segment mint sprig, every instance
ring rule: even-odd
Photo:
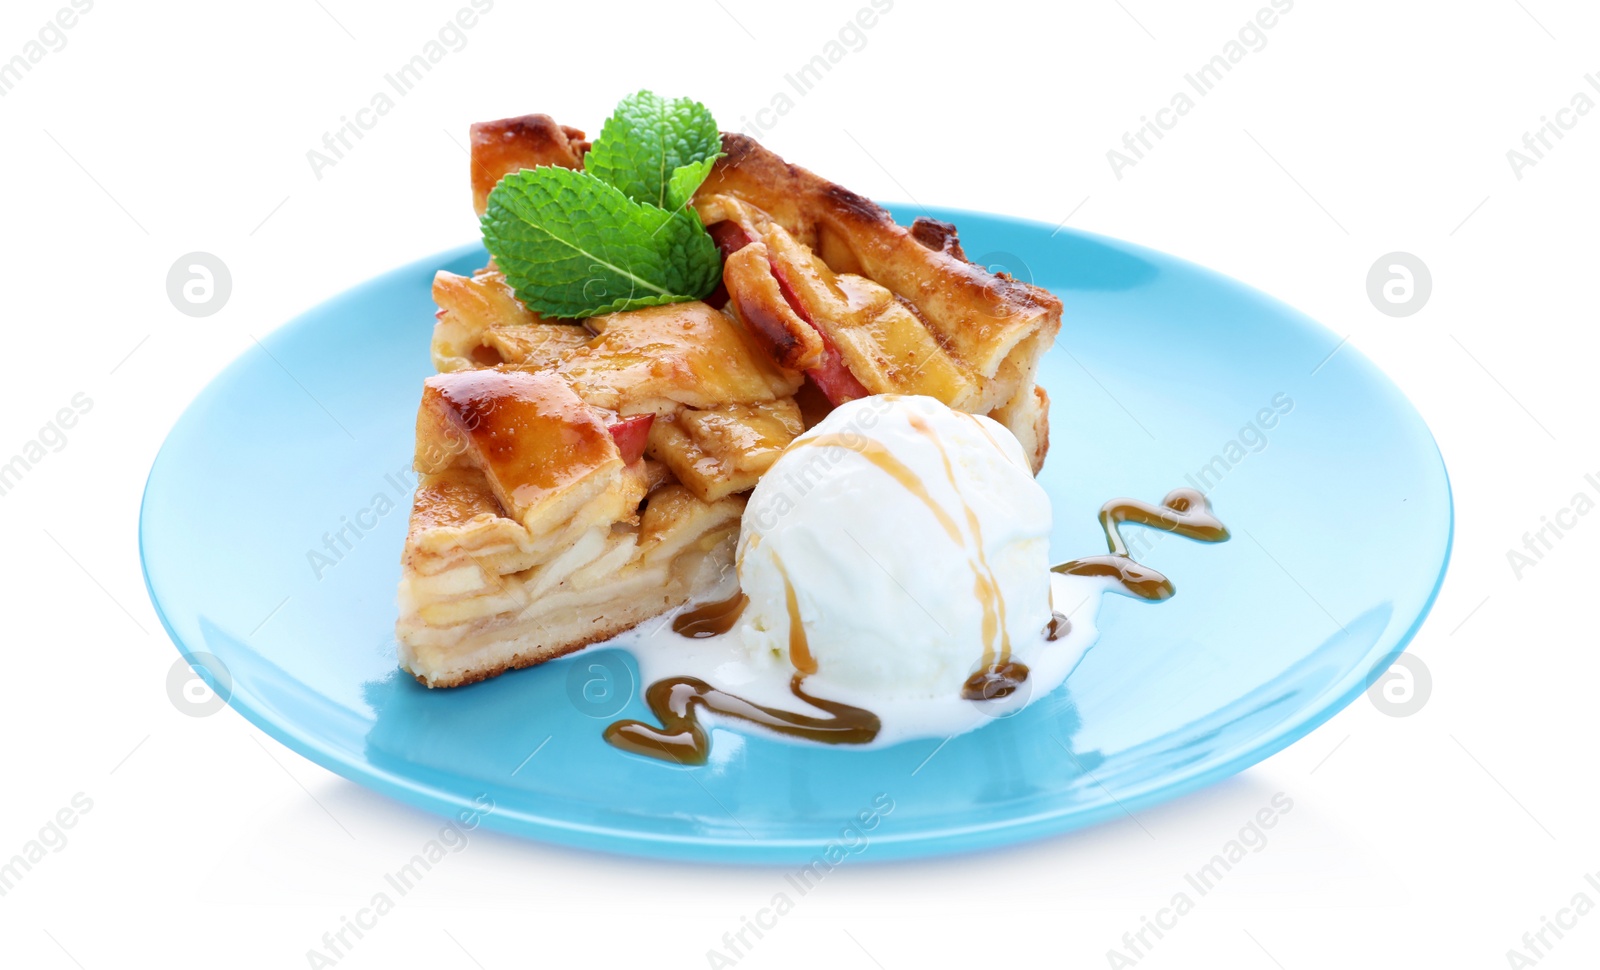
[[[633,200],[669,210],[682,206],[709,171],[710,162],[721,153],[721,138],[715,119],[703,104],[688,98],[666,99],[645,90],[625,98],[606,121],[597,140],[584,157],[584,170],[620,189]],[[681,169],[702,165],[681,177]],[[693,180],[696,171],[703,173]]]
[[[716,160],[723,156],[720,152],[698,162],[694,162],[681,166],[674,170],[668,181],[665,208],[671,210],[677,210],[685,205],[708,176]]]
[[[618,189],[584,173],[551,165],[508,174],[491,193],[482,223],[485,244],[523,304],[536,312],[558,318],[579,318],[649,306],[700,299],[716,287],[721,275],[720,253],[692,208],[673,211],[633,202]]]
[[[720,155],[720,136],[714,119],[702,104],[688,99],[667,100],[644,90],[623,100],[586,156],[583,172],[548,165],[507,175],[491,192],[481,224],[484,243],[521,301],[531,310],[550,317],[570,319],[702,298],[715,288],[721,277],[721,255],[688,202]]]

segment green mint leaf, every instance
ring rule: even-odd
[[[723,153],[719,152],[700,161],[681,166],[674,170],[668,181],[665,209],[675,210],[683,207],[709,175],[711,169],[716,160],[722,157]]]
[[[554,166],[543,166],[507,175],[492,191],[481,223],[484,243],[522,302],[533,311],[556,318],[580,318],[635,308],[700,299],[716,287],[722,270],[719,252],[693,209],[670,211],[632,201],[619,189],[585,173]]]
[[[584,170],[621,190],[631,199],[666,209],[679,208],[688,197],[673,205],[669,187],[679,168],[702,163],[721,151],[721,138],[714,118],[705,106],[689,98],[665,99],[645,90],[624,99],[605,123],[597,140],[585,155]]]

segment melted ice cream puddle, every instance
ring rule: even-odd
[[[879,748],[918,738],[944,738],[970,732],[1045,696],[1061,686],[1099,636],[1095,621],[1102,595],[1118,584],[1104,577],[1051,574],[1051,597],[1054,610],[1068,617],[1069,631],[1052,641],[1042,632],[1035,638],[1011,644],[1013,657],[1030,668],[1024,686],[1008,697],[977,701],[963,699],[957,692],[926,697],[886,697],[874,691],[830,681],[825,668],[803,679],[806,693],[876,713],[882,725],[873,740],[850,747]],[[691,605],[641,625],[605,644],[630,650],[638,664],[643,685],[690,676],[761,707],[826,717],[826,712],[805,703],[791,692],[792,666],[774,655],[749,651],[739,623],[727,633],[705,638],[689,638],[673,632],[672,620]],[[793,741],[785,735],[745,720],[701,708],[695,715],[708,725]],[[737,580],[731,575],[705,598],[705,602],[720,600],[737,594]]]

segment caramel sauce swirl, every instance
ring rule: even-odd
[[[989,667],[1006,664],[1010,658],[1011,646],[1006,625],[1004,596],[997,579],[985,556],[980,520],[971,505],[963,499],[962,503],[973,543],[969,563],[975,577],[975,593],[984,609],[983,632],[984,644],[982,666]],[[952,461],[942,442],[930,426],[919,415],[908,415],[908,421],[916,431],[929,439],[939,453],[950,487],[960,496]],[[974,422],[982,432],[982,423]]]
[[[1099,512],[1099,520],[1106,536],[1110,554],[1074,560],[1052,567],[1053,572],[1075,575],[1111,577],[1116,580],[1126,594],[1152,601],[1164,600],[1174,595],[1175,587],[1165,575],[1133,560],[1119,528],[1126,522],[1162,529],[1197,541],[1220,542],[1229,540],[1230,532],[1216,516],[1204,494],[1190,487],[1170,491],[1160,506],[1133,499],[1115,499],[1106,503]]]
[[[696,677],[677,677],[656,681],[645,691],[645,701],[663,726],[658,728],[638,720],[620,720],[608,726],[603,735],[607,742],[626,751],[682,765],[703,765],[709,757],[709,737],[696,715],[697,706],[790,736],[829,744],[866,744],[876,738],[882,721],[872,711],[808,695],[802,687],[803,674],[796,674],[790,681],[791,694],[828,715],[817,716],[769,708],[715,688]]]
[[[749,602],[748,597],[740,590],[727,599],[705,604],[679,614],[672,623],[674,632],[682,636],[698,639],[721,635],[730,631],[742,615]]]
[[[786,607],[789,621],[789,656],[791,664],[802,676],[816,673],[818,665],[815,658],[811,652],[799,609],[796,591],[785,570],[779,562],[780,573],[784,582]]]
[[[821,435],[814,438],[797,440],[792,447],[838,447],[855,452],[892,478],[927,507],[952,542],[967,550],[969,544],[954,516],[934,498],[919,475],[880,443],[855,435]],[[1002,590],[984,555],[981,528],[976,511],[963,500],[966,523],[971,534],[969,565],[973,573],[974,593],[983,608],[982,634],[983,646],[982,666],[987,667],[1009,661],[1011,646],[1005,624],[1005,604]],[[914,429],[929,438],[938,450],[949,482],[959,497],[953,465],[948,453],[932,428],[920,416],[913,415],[908,418]]]
[[[827,434],[811,438],[798,439],[791,445],[791,449],[806,447],[833,447],[845,449],[856,453],[890,476],[927,507],[952,541],[958,545],[965,545],[960,528],[947,509],[933,498],[919,475],[880,443],[858,435]]]
[[[1045,639],[1052,642],[1066,636],[1071,631],[1071,624],[1068,617],[1058,611],[1053,611],[1051,620],[1045,629]]]
[[[703,765],[709,758],[709,737],[696,714],[699,708],[754,724],[787,736],[832,744],[868,744],[881,730],[881,719],[871,711],[807,694],[802,683],[818,666],[809,648],[794,588],[780,563],[790,624],[789,655],[796,672],[790,680],[790,693],[825,716],[787,711],[759,704],[714,687],[696,677],[682,676],[658,680],[648,687],[643,698],[662,727],[635,720],[618,720],[607,727],[603,736],[609,744],[633,753],[681,765]],[[1098,518],[1106,535],[1109,555],[1081,558],[1052,567],[1053,573],[1114,578],[1126,594],[1152,601],[1168,599],[1176,590],[1164,575],[1133,560],[1120,530],[1125,522],[1157,528],[1203,542],[1223,542],[1231,537],[1202,492],[1184,487],[1169,493],[1159,506],[1133,499],[1115,499],[1103,505]],[[1028,666],[1010,658],[1010,644],[1004,628],[1004,603],[997,583],[983,556],[977,515],[968,505],[966,518],[979,551],[971,557],[976,593],[985,605],[983,660],[964,684],[960,696],[971,701],[997,700],[1013,694],[1029,676]],[[843,447],[858,453],[892,477],[926,505],[953,542],[966,547],[961,528],[947,510],[936,502],[915,472],[875,441],[849,436],[827,435],[799,442],[796,446]],[[673,631],[688,637],[707,637],[729,632],[749,602],[740,591],[729,598],[685,612],[674,620]],[[1043,634],[1047,641],[1065,637],[1072,627],[1067,617],[1056,611]],[[953,487],[955,482],[949,456],[939,447]],[[914,420],[916,429],[932,436],[932,430]]]
[[[1029,667],[1018,661],[1007,661],[986,666],[976,672],[964,683],[961,693],[963,699],[975,701],[997,700],[1008,696],[1017,690],[1028,677]]]

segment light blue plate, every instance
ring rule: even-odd
[[[1054,501],[1053,554],[1058,560],[1105,551],[1095,512],[1112,496],[1159,500],[1174,487],[1203,483],[1235,538],[1216,546],[1147,531],[1144,560],[1174,580],[1177,597],[1157,605],[1111,595],[1101,614],[1102,637],[1064,687],[1014,716],[943,744],[935,738],[872,751],[794,745],[718,729],[709,766],[686,769],[619,752],[600,738],[613,715],[647,718],[631,660],[619,650],[588,653],[458,690],[429,692],[396,670],[392,623],[409,499],[414,417],[429,363],[433,271],[469,272],[486,261],[479,247],[463,248],[393,271],[307,313],[234,362],[183,414],[154,463],[143,502],[141,542],[148,589],[168,631],[186,657],[210,653],[231,680],[230,704],[268,734],[330,770],[414,805],[447,815],[493,803],[484,824],[530,837],[626,853],[713,861],[801,863],[851,841],[858,814],[892,803],[873,823],[867,859],[963,852],[1076,829],[1174,798],[1237,772],[1297,740],[1356,697],[1416,633],[1441,583],[1452,542],[1448,477],[1428,429],[1401,393],[1360,354],[1313,321],[1253,290],[1177,259],[1108,239],[972,212],[934,212],[957,223],[970,256],[1051,289],[1065,301],[1065,326],[1039,377],[1052,396],[1052,449],[1041,480]]]

